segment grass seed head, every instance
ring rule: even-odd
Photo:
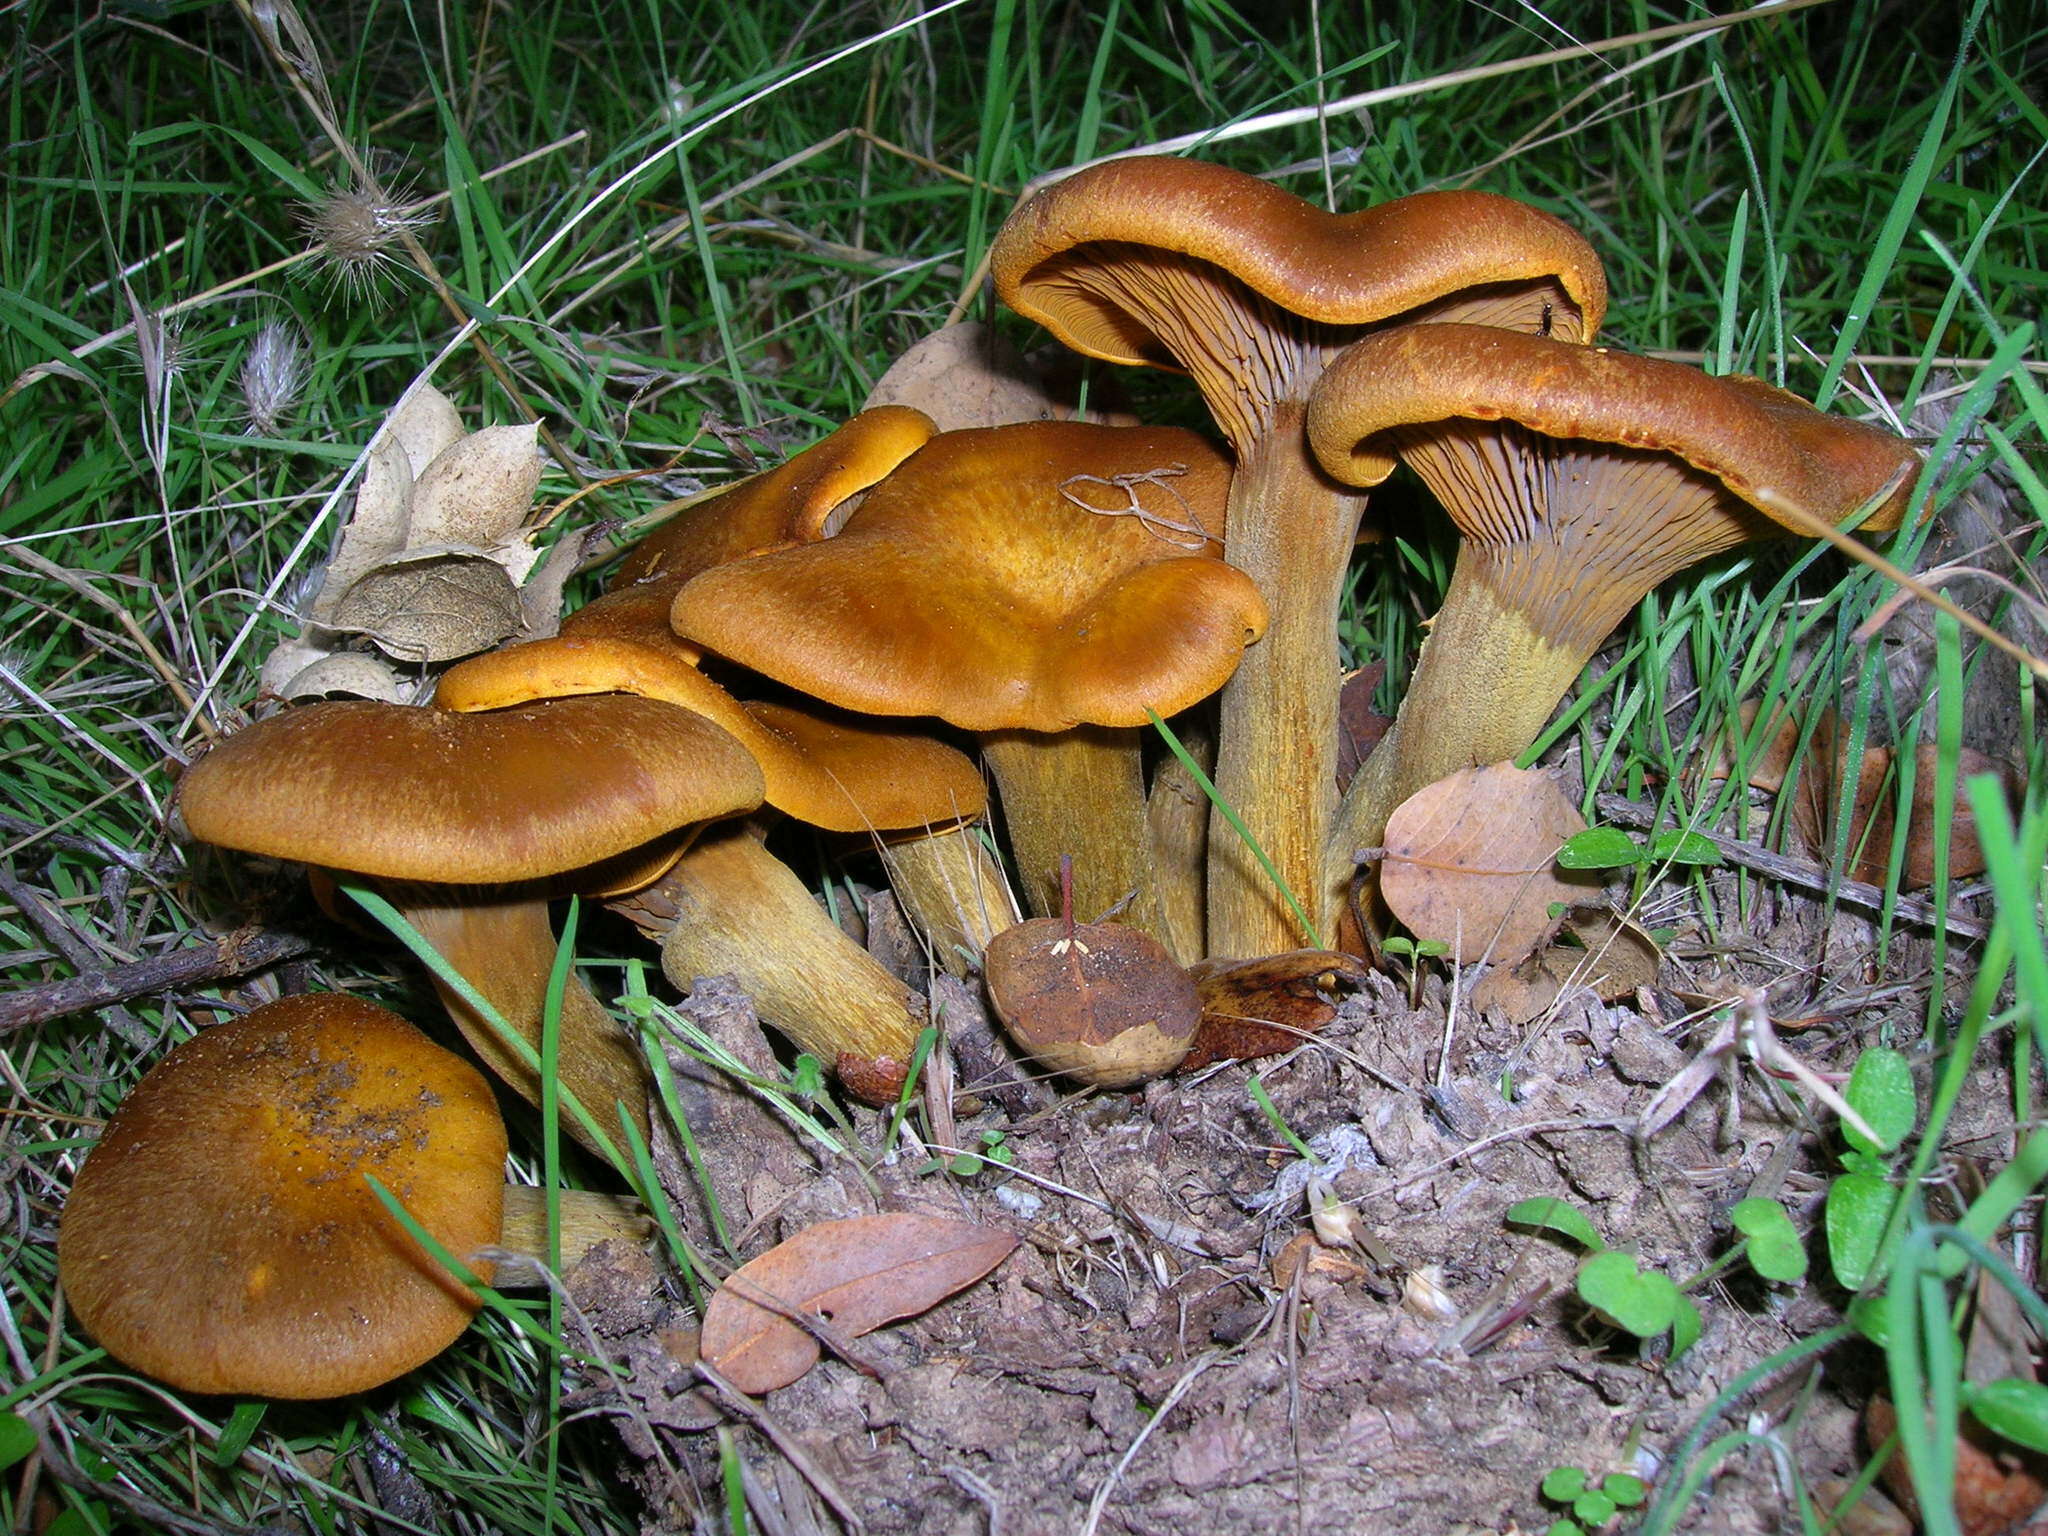
[[[280,423],[296,405],[310,375],[308,350],[295,324],[275,318],[262,324],[248,348],[238,377],[248,427],[261,436],[276,436]]]
[[[406,232],[417,233],[431,227],[436,217],[426,204],[406,199],[407,188],[370,188],[355,184],[337,184],[316,202],[305,205],[303,219],[306,234],[324,266],[345,294],[354,298],[368,293],[386,267],[397,264],[396,248]]]

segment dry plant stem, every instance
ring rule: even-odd
[[[680,988],[689,992],[699,978],[730,976],[749,997],[762,1019],[829,1064],[844,1056],[907,1064],[924,1021],[917,996],[837,927],[798,877],[767,851],[748,824],[736,823],[710,828],[661,881],[612,905],[662,945],[663,972]]]
[[[56,980],[0,996],[0,1033],[75,1013],[122,1003],[134,998],[205,985],[259,971],[306,954],[312,945],[300,935],[245,928],[215,939],[148,958]]]
[[[1118,920],[1168,942],[1152,872],[1138,733],[1134,728],[1081,726],[1065,732],[998,731],[982,736],[983,751],[999,787],[1002,810],[1026,907],[1035,915],[1048,916],[1059,911],[1059,868],[1063,854],[1075,859],[1075,907],[1088,922],[1121,905]]]
[[[1323,866],[1325,900],[1343,891],[1354,873],[1356,851],[1382,843],[1387,816],[1410,795],[1455,771],[1514,758],[1536,737],[1585,663],[1586,652],[1542,638],[1523,615],[1505,608],[1461,558],[1442,607],[1432,623],[1395,722],[1364,763],[1343,802],[1330,835]]]
[[[882,843],[881,853],[890,883],[912,926],[927,940],[938,963],[953,975],[963,977],[976,966],[990,938],[1020,920],[1004,874],[974,826],[957,826]]]
[[[1243,820],[1319,931],[1304,935],[1279,891],[1220,811],[1210,822],[1207,900],[1208,952],[1214,957],[1247,958],[1326,944],[1338,908],[1322,877],[1324,848],[1336,804],[1335,773],[1339,684],[1336,621],[1364,497],[1339,490],[1308,458],[1298,404],[1276,405],[1266,437],[1244,444],[1230,495],[1226,559],[1253,578],[1270,611],[1270,627],[1222,690],[1216,787],[1221,798]]]
[[[384,888],[406,918],[538,1054],[549,978],[557,950],[545,883],[471,887],[385,882]],[[559,1024],[558,1080],[611,1134],[620,1101],[643,1138],[648,1130],[648,1084],[637,1044],[572,974],[564,993]],[[452,1020],[488,1067],[531,1103],[541,1103],[540,1077],[484,1018],[436,981]],[[566,1121],[567,1131],[597,1154],[577,1122]]]

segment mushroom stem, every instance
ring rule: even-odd
[[[1461,557],[1439,612],[1431,624],[1395,722],[1364,762],[1345,797],[1330,835],[1325,864],[1325,900],[1341,902],[1354,874],[1357,850],[1382,843],[1387,818],[1400,803],[1427,785],[1460,770],[1513,758],[1535,739],[1591,654],[1591,647],[1558,642],[1536,630],[1527,614],[1503,605],[1493,587],[1473,573],[1473,562]]]
[[[1035,915],[1048,916],[1060,911],[1060,865],[1063,854],[1074,858],[1074,909],[1090,922],[1119,907],[1117,920],[1166,941],[1166,931],[1153,876],[1138,733],[1134,727],[1079,726],[1064,732],[996,731],[982,736],[983,752],[996,778],[1018,878],[1027,906]]]
[[[583,1190],[560,1189],[555,1191],[560,1231],[561,1273],[566,1274],[601,1243],[611,1239],[636,1246],[645,1241],[651,1231],[651,1221],[638,1202],[623,1196]],[[498,1290],[544,1287],[549,1264],[547,1191],[534,1186],[506,1185],[493,1283]]]
[[[1243,959],[1327,944],[1334,910],[1322,880],[1323,850],[1337,802],[1335,783],[1339,670],[1337,620],[1364,497],[1338,488],[1309,458],[1298,403],[1276,405],[1269,435],[1237,443],[1242,456],[1230,492],[1226,559],[1253,579],[1271,614],[1264,639],[1251,647],[1220,695],[1220,748],[1215,780],[1221,800],[1238,814],[1316,928],[1305,935],[1283,896],[1220,810],[1211,821],[1208,862],[1208,954]]]
[[[690,990],[699,978],[731,975],[764,1019],[827,1064],[892,1062],[899,1082],[925,1021],[919,998],[836,926],[804,884],[767,850],[748,823],[733,823],[709,829],[659,882],[611,905],[662,945],[663,972],[681,989]]]
[[[1169,757],[1158,765],[1147,804],[1148,830],[1161,907],[1168,934],[1168,948],[1178,956],[1201,957],[1206,949],[1206,873],[1211,805],[1200,785],[1178,757]],[[1215,752],[1213,737],[1205,732],[1183,732],[1182,745],[1213,774]]]
[[[548,983],[558,942],[549,920],[546,882],[498,886],[448,886],[380,881],[409,923],[467,980],[537,1054],[540,1049]],[[575,1097],[609,1135],[616,1132],[620,1105],[644,1139],[648,1129],[648,1094],[644,1063],[634,1040],[572,973],[563,996],[558,1029],[558,1073],[561,1087]],[[436,978],[436,986],[456,1027],[489,1068],[531,1104],[541,1103],[540,1077],[515,1048],[459,994]],[[564,1126],[586,1148],[602,1156],[580,1125],[571,1119]]]
[[[893,889],[911,924],[926,939],[938,964],[959,978],[978,966],[989,939],[1020,920],[1005,874],[974,825],[960,825],[881,843],[881,855]]]

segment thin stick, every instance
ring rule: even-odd
[[[74,1013],[115,1004],[151,994],[180,990],[254,972],[307,953],[312,945],[300,935],[244,929],[218,939],[165,954],[0,995],[0,1035]]]
[[[1832,892],[1841,900],[1869,910],[1882,911],[1887,893],[1879,887],[1841,876],[1813,862],[1789,858],[1750,841],[1700,829],[1690,829],[1713,844],[1729,862],[1822,894]],[[1988,934],[1988,925],[1974,918],[1937,911],[1930,902],[1901,894],[1894,897],[1894,910],[1902,917],[1926,927],[1944,926],[1953,935],[1980,940]],[[1658,819],[1654,808],[1618,794],[1596,795],[1595,805],[1603,816],[1619,824],[1641,830],[1653,829]]]

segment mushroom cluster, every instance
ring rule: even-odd
[[[1335,216],[1244,174],[1192,161],[1130,158],[1077,173],[1020,205],[995,239],[991,266],[1001,299],[1086,357],[1186,374],[1226,445],[1182,429],[1037,419],[942,432],[916,409],[876,406],[778,468],[685,507],[626,556],[602,597],[440,672],[428,704],[322,700],[258,721],[204,753],[183,775],[177,806],[194,838],[311,867],[385,893],[447,964],[446,1007],[483,1062],[534,1103],[555,941],[549,902],[570,893],[604,898],[657,941],[673,983],[732,975],[764,1018],[872,1103],[898,1095],[927,1017],[919,973],[889,970],[848,935],[771,846],[785,821],[876,850],[933,964],[966,976],[1021,913],[1060,914],[1047,986],[1080,989],[1030,1011],[1081,1018],[1087,1056],[1129,1054],[1094,1036],[1113,1012],[1086,947],[1106,919],[1143,934],[1178,1003],[1171,1031],[1146,1014],[1145,1071],[1164,1070],[1194,1028],[1182,968],[1287,955],[1289,978],[1358,970],[1333,954],[1354,914],[1353,859],[1403,798],[1443,775],[1520,753],[1612,630],[1653,586],[1697,561],[1745,542],[1861,515],[1868,530],[1901,525],[1917,456],[1894,435],[1828,416],[1778,389],[1599,347],[1607,280],[1587,240],[1550,214],[1487,192],[1433,192]],[[360,1044],[286,1047],[221,1027],[151,1078],[82,1174],[65,1229],[66,1275],[89,1325],[123,1358],[204,1391],[350,1391],[359,1377],[241,1375],[201,1323],[129,1315],[134,1265],[197,1267],[247,1306],[325,1282],[281,1277],[225,1216],[192,1260],[123,1257],[104,1224],[176,1192],[147,1182],[113,1194],[112,1173],[190,1115],[180,1094],[234,1056],[258,1072],[243,1107],[291,1143],[276,1159],[305,1162],[342,1112],[324,1094],[344,1076],[397,1083],[389,1105],[347,1115],[382,1126],[404,1100],[476,1099],[433,1065],[411,1080]],[[1455,573],[1391,732],[1338,796],[1339,610],[1369,490],[1402,463],[1441,500],[1462,538]],[[559,1019],[560,1090],[589,1113],[569,1129],[603,1152],[615,1126],[645,1135],[651,1102],[641,1044],[572,976]],[[459,500],[453,408],[423,446],[396,428],[378,472],[417,471],[409,515]],[[437,1319],[398,1351],[418,1359],[467,1314],[467,1295],[383,1228],[369,1239],[410,1263]],[[355,1199],[368,1168],[410,1205],[413,1172],[364,1151],[324,1175]],[[446,1244],[472,1250],[497,1227],[494,1170]],[[232,1325],[317,1360],[292,1320]],[[173,1363],[157,1340],[184,1331],[206,1341],[202,1366]],[[1177,715],[1190,750],[1167,758],[1148,728]],[[444,1139],[390,1119],[389,1143]],[[1065,1042],[1032,1039],[1039,1060],[1066,1063]],[[1193,788],[1213,767],[1216,815]],[[516,496],[491,491],[495,529]],[[359,525],[342,554],[363,564]]]

